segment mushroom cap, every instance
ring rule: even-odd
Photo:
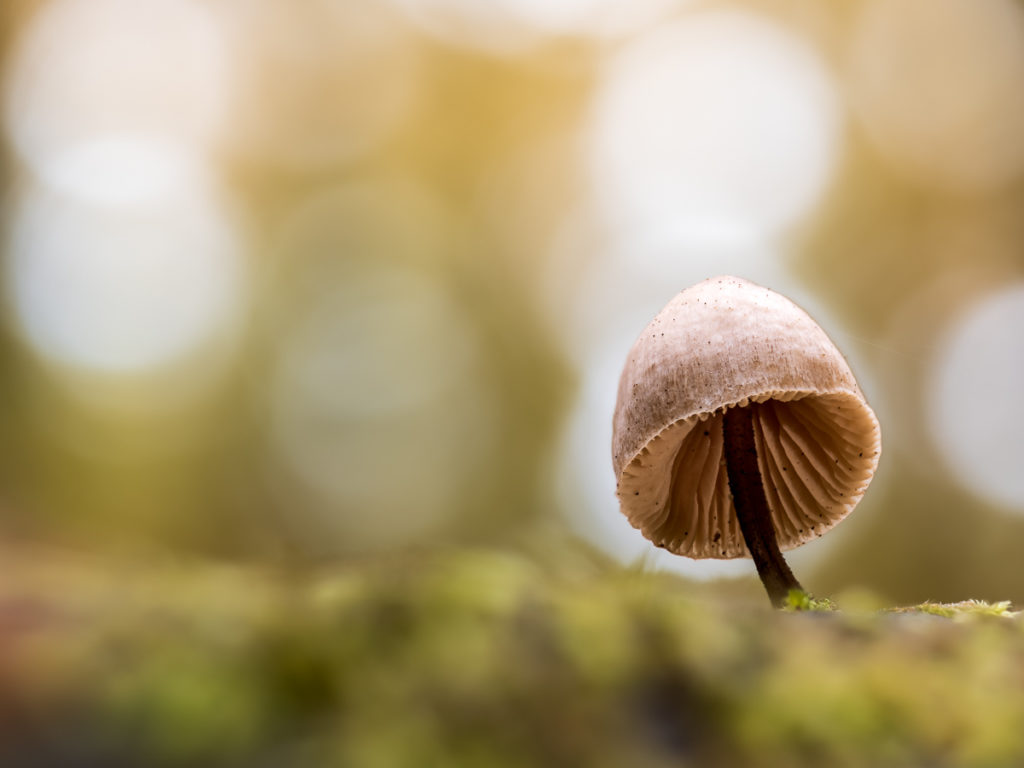
[[[621,511],[654,544],[690,558],[749,558],[730,493],[724,455],[722,422],[725,409],[758,403],[754,416],[755,443],[764,487],[780,549],[789,550],[823,534],[853,510],[871,481],[880,457],[880,428],[845,359],[825,333],[803,310],[778,293],[739,278],[721,275],[679,292],[646,328],[631,349],[620,380],[613,425],[613,460]]]

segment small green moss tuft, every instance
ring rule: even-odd
[[[838,610],[837,604],[826,598],[818,599],[801,590],[795,589],[789,591],[786,604],[782,610],[791,611],[832,612]]]
[[[936,603],[929,601],[913,606],[890,609],[889,612],[896,613],[922,613],[956,619],[980,616],[995,616],[1007,618],[1014,618],[1018,613],[1012,610],[1010,601],[1002,601],[995,603],[976,600],[967,600],[955,603]]]

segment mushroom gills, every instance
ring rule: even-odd
[[[809,397],[788,402],[769,400],[758,406],[754,421],[759,463],[769,505],[781,547],[789,549],[817,537],[840,520],[859,499],[866,482],[856,482],[868,469],[869,460],[859,455],[864,452],[853,439],[853,431],[834,425],[830,431],[823,428],[823,414],[842,406],[829,397]],[[858,492],[849,493],[851,486]]]
[[[859,500],[873,461],[854,440],[858,423],[836,418],[836,411],[842,410],[843,398],[825,395],[785,401],[766,399],[754,411],[754,433],[764,490],[781,550],[788,550],[817,537],[834,525]],[[731,501],[722,437],[723,411],[701,420],[693,418],[671,424],[634,459],[624,473],[619,495],[642,495],[646,503],[630,520],[650,540],[676,553],[695,558],[732,558],[749,556]],[[646,469],[663,462],[668,465],[667,480],[652,486]]]

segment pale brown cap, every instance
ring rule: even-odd
[[[780,294],[740,278],[724,276],[709,279],[679,293],[646,328],[630,350],[620,381],[613,423],[613,460],[621,509],[633,526],[656,545],[692,558],[748,557],[729,490],[723,450],[722,415],[727,408],[763,402],[753,419],[759,466],[780,549],[792,549],[824,533],[852,511],[870,483],[880,456],[880,428],[845,359],[820,327],[805,312]]]

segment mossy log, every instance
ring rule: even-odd
[[[1003,605],[928,606],[909,612],[777,611],[698,596],[680,579],[577,561],[547,567],[524,555],[486,551],[455,551],[447,554],[377,562],[298,577],[245,568],[198,564],[128,568],[45,556],[10,556],[0,596],[0,762],[5,766],[214,766],[497,767],[576,766],[650,768],[685,765],[988,766],[1024,764],[1024,621]]]

